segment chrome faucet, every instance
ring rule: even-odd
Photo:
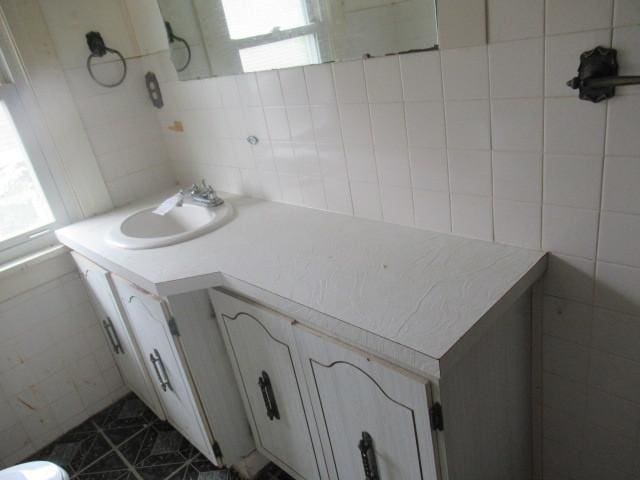
[[[223,204],[224,200],[218,196],[216,192],[211,185],[207,185],[206,181],[203,178],[201,186],[194,183],[189,190],[189,197],[195,202],[210,207],[215,207]]]

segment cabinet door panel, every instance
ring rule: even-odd
[[[161,419],[165,417],[143,362],[131,337],[116,300],[109,277],[109,273],[97,265],[76,253],[71,252],[89,292],[90,297],[98,315],[111,350],[126,385],[140,397]]]
[[[437,480],[434,446],[428,413],[430,404],[428,386],[422,381],[417,380],[348,348],[301,328],[295,328],[295,337],[302,360],[324,446],[324,450],[332,479],[340,480],[366,478],[364,469],[377,470],[379,480]],[[372,445],[370,450],[361,451],[367,445],[362,443],[364,436]]]
[[[202,414],[196,397],[192,389],[188,372],[183,366],[181,358],[167,323],[169,317],[162,301],[116,277],[115,282],[120,298],[125,309],[132,329],[148,369],[153,379],[156,390],[165,410],[168,421],[212,461],[216,461],[212,448],[212,444],[208,430],[202,419]]]
[[[212,295],[218,318],[220,322],[234,366],[256,442],[262,452],[298,478],[306,480],[321,479],[320,465],[316,456],[311,426],[308,421],[305,409],[305,395],[303,379],[301,375],[299,362],[292,346],[291,327],[286,319],[266,310],[221,293],[214,290]]]

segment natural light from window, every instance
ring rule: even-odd
[[[239,52],[244,72],[252,72],[271,69],[285,68],[318,63],[320,62],[316,39],[314,34],[309,34],[284,40],[242,49]]]
[[[242,39],[270,33],[276,28],[286,30],[307,25],[309,22],[305,0],[222,0],[223,7],[226,19],[230,39]]]
[[[0,242],[13,238],[54,222],[54,217],[32,167],[22,142],[7,107],[4,102],[0,101]]]

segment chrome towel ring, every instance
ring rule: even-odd
[[[127,73],[127,64],[125,59],[121,53],[117,50],[107,47],[100,33],[95,31],[91,31],[86,34],[87,43],[91,53],[87,59],[86,63],[89,74],[94,81],[103,87],[112,88],[122,84],[126,77]],[[109,53],[118,56],[123,66],[123,72],[121,78],[115,82],[110,84],[98,80],[95,75],[92,68],[92,62],[93,58],[100,58]]]

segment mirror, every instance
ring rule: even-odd
[[[158,0],[165,24],[173,62],[181,80],[220,76],[343,60],[347,60],[437,48],[437,36],[435,0]]]

